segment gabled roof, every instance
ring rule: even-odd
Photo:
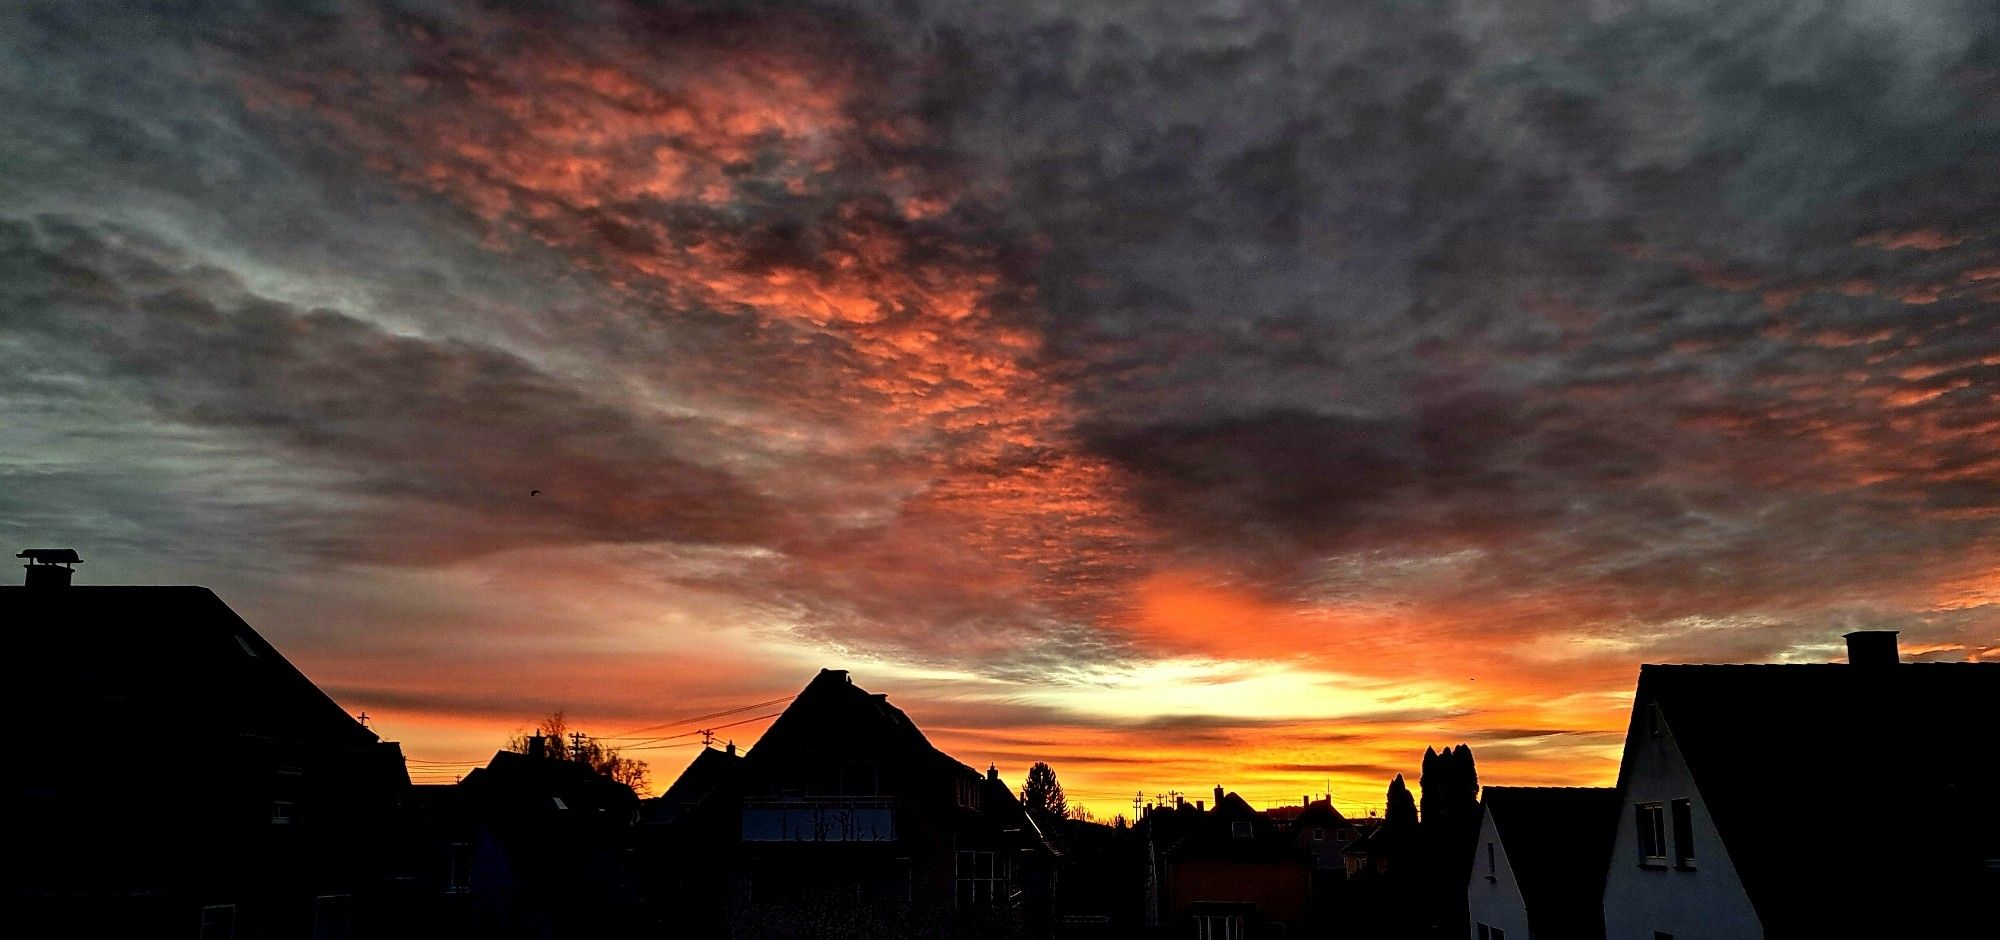
[[[1531,934],[1551,936],[1602,936],[1603,927],[1602,901],[1607,867],[1621,803],[1620,791],[1613,788],[1533,788],[1488,786],[1482,792],[1482,811],[1492,820],[1526,904]],[[1473,878],[1484,877],[1484,857],[1474,859]]]
[[[2000,706],[2000,664],[1644,666],[1641,670],[1631,734],[1646,734],[1643,710],[1656,703],[1767,932],[1847,928],[1863,923],[1912,923],[1913,916],[1946,918],[2000,888],[2000,812],[2000,772],[1991,743]],[[1897,818],[1893,849],[1882,849],[1882,829],[1863,826],[1861,820]]]
[[[705,747],[659,799],[674,803],[690,805],[697,803],[718,785],[728,780],[739,770],[743,757],[713,748]]]
[[[889,703],[886,695],[870,693],[853,684],[845,670],[822,669],[768,728],[747,756],[755,763],[788,752],[814,753],[828,751],[855,753],[870,750],[904,753],[950,765],[949,769],[981,778],[985,776],[934,747],[904,712]]]
[[[23,667],[10,683],[16,692],[38,700],[38,708],[90,726],[124,728],[120,735],[143,747],[146,736],[136,729],[152,727],[177,750],[188,751],[192,735],[238,735],[304,742],[320,747],[380,751],[377,738],[307,678],[210,589],[190,586],[76,586],[48,589],[0,586],[0,622],[6,622],[10,651]],[[168,715],[180,720],[149,723],[143,719]]]
[[[1303,808],[1291,821],[1291,825],[1294,830],[1310,827],[1316,827],[1330,830],[1347,826],[1348,822],[1342,814],[1331,804],[1330,800],[1322,799],[1311,803]]]
[[[1308,856],[1290,837],[1275,830],[1269,819],[1254,809],[1236,793],[1230,791],[1210,811],[1194,811],[1178,839],[1163,849],[1162,857],[1174,861],[1203,860],[1307,862]],[[1237,836],[1234,827],[1238,822],[1250,825],[1250,836]]]
[[[582,762],[500,751],[483,767],[474,769],[457,785],[458,789],[494,811],[527,820],[538,817],[599,819],[615,825],[627,822],[640,803],[631,788],[616,782]]]

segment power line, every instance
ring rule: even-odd
[[[656,729],[675,727],[784,703],[796,697],[795,693],[770,700],[676,720],[643,726],[620,734],[605,736],[606,740],[637,737],[643,732]]]
[[[658,741],[666,741],[678,738],[702,734],[776,717],[783,714],[782,710],[712,727],[654,739]],[[699,742],[687,742],[683,744],[645,744],[641,746],[620,747],[620,751],[657,749],[659,748],[692,745]]]

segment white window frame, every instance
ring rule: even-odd
[[[201,908],[198,935],[199,940],[235,940],[238,905],[233,904],[206,905]]]
[[[1635,804],[1635,823],[1641,867],[1665,867],[1668,862],[1668,840],[1666,820],[1666,806],[1664,802],[1653,801]]]
[[[955,881],[954,904],[960,908],[983,909],[999,908],[1011,903],[1012,889],[1012,856],[1005,852],[988,850],[958,850],[955,854]],[[985,860],[985,868],[981,867],[981,859]]]
[[[1195,919],[1195,940],[1242,940],[1246,937],[1244,919],[1240,914],[1196,914]]]

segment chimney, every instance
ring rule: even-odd
[[[987,780],[997,782],[999,778],[997,769],[997,765],[990,763],[986,776]]]
[[[726,744],[726,755],[733,757],[737,755],[737,749],[732,740]]]
[[[65,588],[71,585],[74,565],[82,562],[74,549],[27,549],[17,554],[16,558],[27,559],[25,585],[30,588]]]
[[[546,739],[544,735],[536,734],[529,737],[527,743],[527,757],[535,759],[540,759],[546,756]]]
[[[1302,795],[1302,804],[1301,802],[1302,809],[1310,807],[1311,803],[1309,794],[1305,795]]]
[[[1205,812],[1205,801],[1197,800],[1195,803],[1196,812]]]
[[[1898,664],[1899,658],[1897,639],[1898,631],[1877,630],[1851,632],[1844,635],[1847,645],[1848,663],[1855,666],[1874,667],[1892,666]]]
[[[1223,804],[1225,796],[1224,790],[1222,786],[1218,785],[1214,787],[1213,796],[1215,804],[1218,808]]]

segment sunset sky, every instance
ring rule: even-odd
[[[1428,745],[1471,744],[1486,784],[1609,784],[1640,662],[1838,661],[1845,630],[1900,629],[1905,660],[2000,659],[2000,7],[1987,0],[1361,0],[1343,3],[1027,0],[188,3],[28,0],[0,11],[0,522],[8,548],[76,547],[80,584],[207,584],[339,701],[445,781],[551,709],[607,736],[780,698],[831,666],[902,706],[945,751],[1015,782],[1039,759],[1100,816],[1130,809],[1132,794],[1228,787],[1261,804],[1330,790],[1343,810],[1368,809]],[[644,752],[662,789],[695,753],[683,736]],[[767,719],[717,732],[750,745]]]

